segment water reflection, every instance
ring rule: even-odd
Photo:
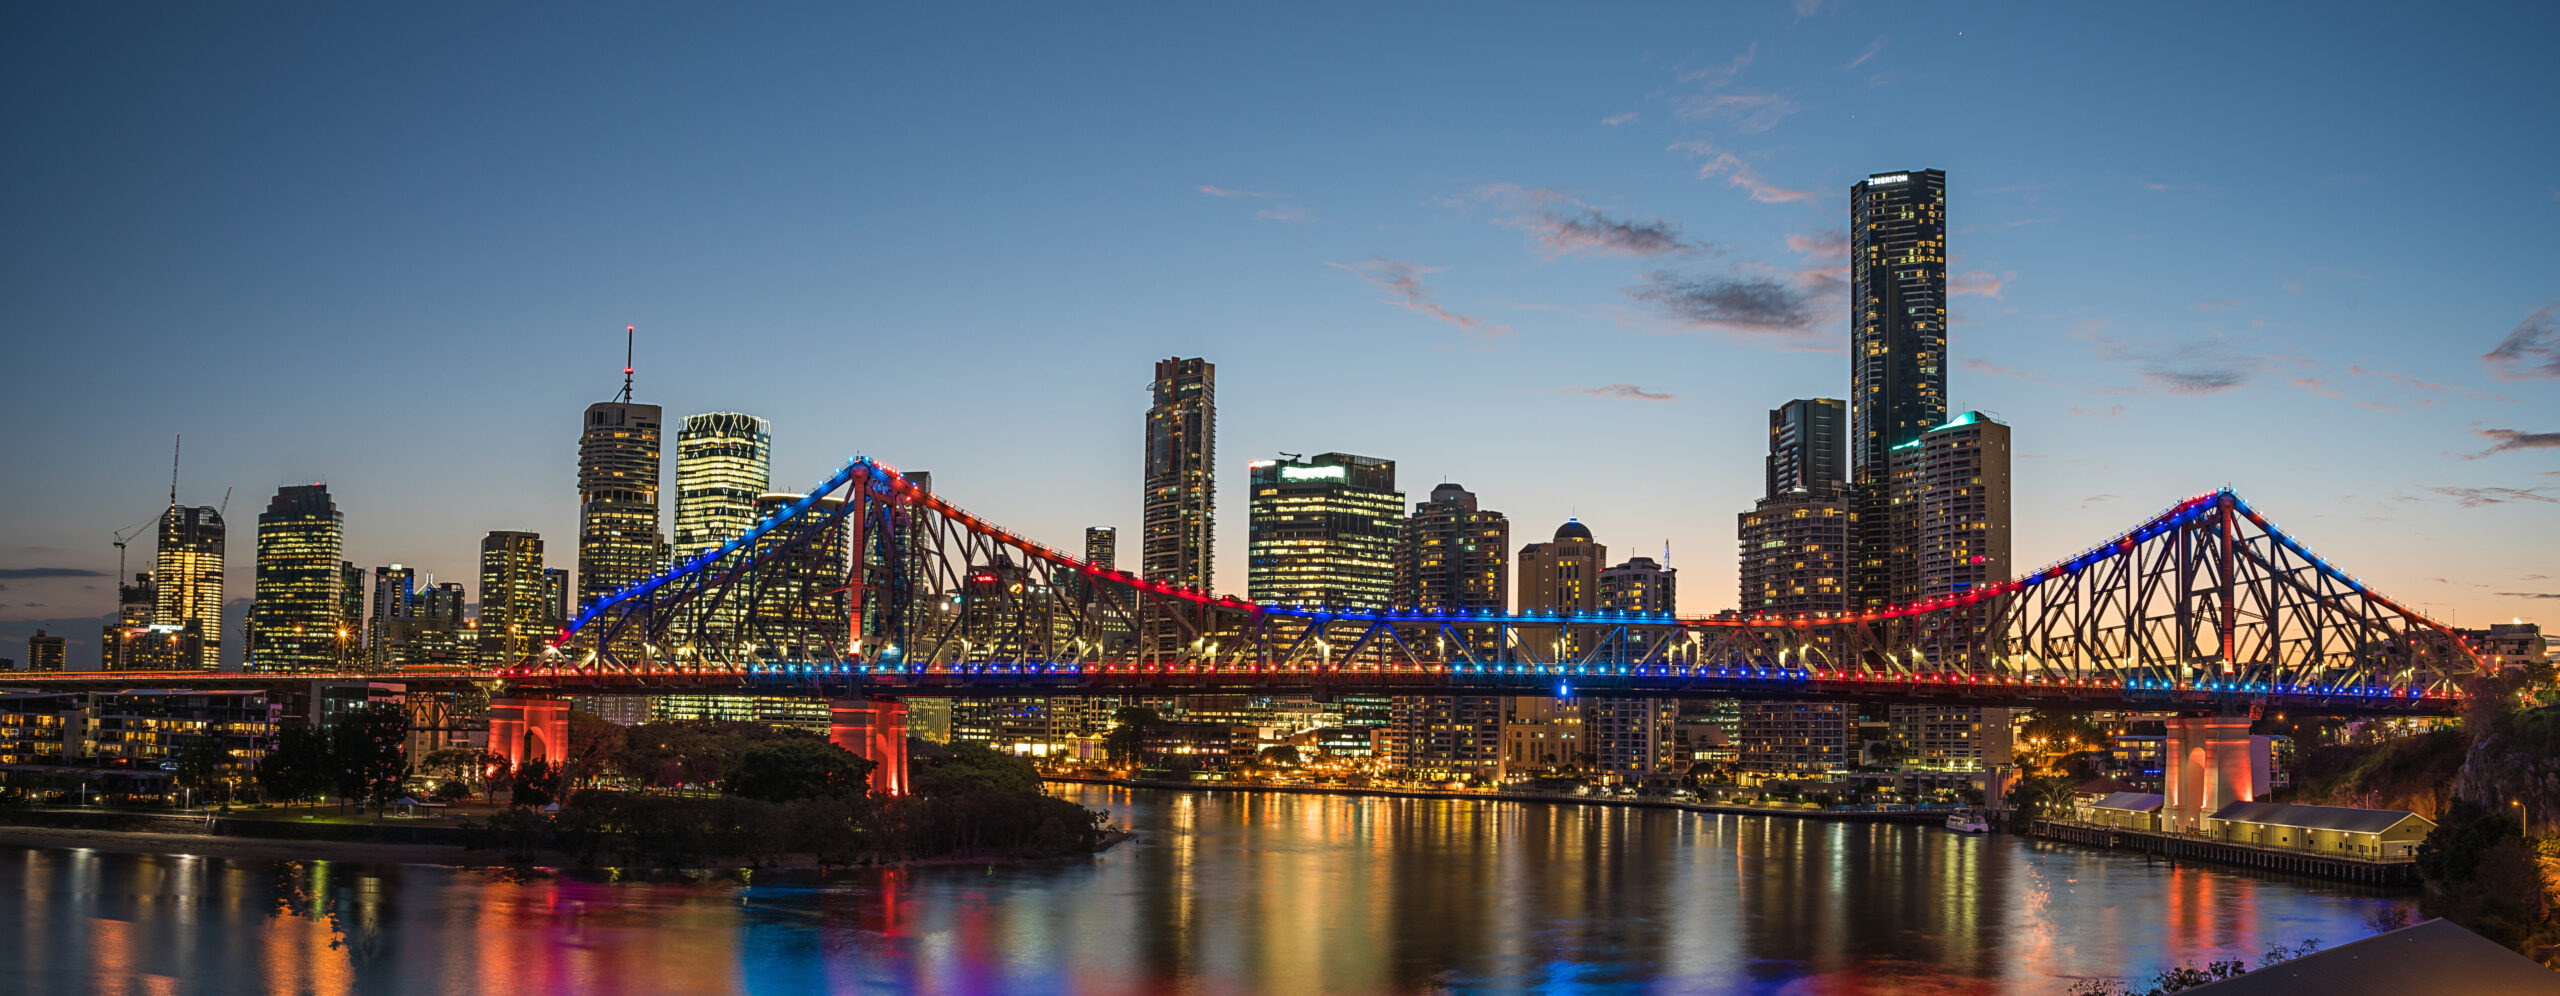
[[[2401,901],[2331,886],[1927,828],[1812,823],[1659,811],[1316,796],[1147,793],[1095,787],[1074,794],[1139,829],[1143,838],[1098,859],[1029,866],[952,866],[869,872],[816,883],[618,883],[322,862],[269,864],[67,850],[0,851],[17,948],[12,980],[44,992],[189,993],[1246,992],[1382,992],[1567,989],[1792,993],[1983,992],[2058,994],[2079,976],[2147,974],[2167,961],[2257,954],[2270,944],[2352,939],[2373,909]]]

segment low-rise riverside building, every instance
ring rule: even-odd
[[[2435,823],[2409,811],[2241,801],[2221,808],[2204,821],[2204,834],[2228,842],[2299,850],[2327,855],[2387,860],[2410,859]]]

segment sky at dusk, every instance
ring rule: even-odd
[[[1671,554],[1684,614],[1735,605],[1735,515],[1760,495],[1766,410],[1793,397],[1846,397],[1846,189],[1871,172],[1939,167],[1949,174],[1952,402],[2015,426],[2015,558],[2021,570],[2069,555],[2183,498],[2227,485],[2371,586],[2450,621],[2560,620],[2560,127],[2549,53],[2560,7],[2311,6],[1901,5],[1805,1],[1653,7],[1025,5],[1003,10],[466,5],[12,5],[0,10],[0,370],[0,657],[45,625],[87,663],[114,604],[112,535],[165,505],[171,435],[186,434],[182,501],[229,504],[229,599],[250,597],[256,516],[279,485],[326,481],[345,517],[349,560],[414,565],[476,588],[476,544],[492,528],[540,531],[554,567],[573,567],[579,413],[619,389],[623,326],[638,326],[637,399],[682,414],[733,409],[772,420],[776,487],[805,488],[857,452],[934,475],[938,491],[999,523],[1070,550],[1088,525],[1115,525],[1135,551],[1150,364],[1196,354],[1218,365],[1218,588],[1243,591],[1247,461],[1336,450],[1393,459],[1409,500],[1454,480],[1511,517],[1515,547],[1577,514],[1617,556]]]

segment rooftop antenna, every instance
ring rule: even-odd
[[[180,459],[183,438],[182,434],[178,434],[173,441],[173,452],[172,475],[169,504],[173,507],[177,505],[178,499],[178,483]]]
[[[626,351],[625,380],[619,400],[626,403],[632,401],[633,349],[633,342],[636,335],[636,325],[626,325]]]

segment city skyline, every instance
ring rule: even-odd
[[[1574,514],[1629,551],[1671,546],[1697,614],[1725,607],[1733,514],[1758,494],[1768,408],[1837,393],[1849,326],[1825,277],[1846,186],[1882,169],[1944,167],[1952,210],[1950,398],[2017,427],[2015,563],[2032,568],[2212,486],[2235,486],[2391,595],[2464,626],[2533,615],[2560,588],[2552,497],[2554,289],[2536,235],[2560,204],[2525,156],[2468,165],[2481,103],[2548,125],[2489,58],[2431,65],[2404,98],[2474,109],[2441,123],[2392,116],[2393,144],[2377,151],[2340,106],[2386,103],[2386,85],[2272,54],[2305,78],[2269,91],[2296,112],[2309,141],[2249,134],[2245,110],[2184,109],[2187,128],[2231,139],[2211,162],[2092,142],[2075,154],[2024,147],[1959,114],[1910,110],[1909,90],[2055,71],[2052,100],[2130,101],[2013,46],[2022,29],[1989,23],[1925,43],[2010,47],[1981,67],[1920,62],[1923,38],[1779,12],[1695,20],[1681,42],[1611,65],[1578,40],[1557,58],[1609,71],[1549,94],[1465,76],[1517,99],[1502,119],[1550,141],[1523,142],[1464,115],[1396,139],[1389,115],[1290,121],[1288,137],[1375,145],[1364,171],[1177,143],[1097,196],[1152,239],[1066,248],[1101,218],[1037,203],[1066,178],[979,191],[989,206],[938,231],[922,211],[831,193],[826,211],[882,211],[878,236],[811,244],[802,228],[688,197],[662,225],[707,225],[737,262],[589,244],[538,266],[502,250],[481,265],[420,216],[389,208],[342,234],[297,217],[256,224],[214,203],[276,195],[271,152],[217,141],[198,180],[102,147],[109,176],[140,184],[130,203],[77,193],[37,206],[23,190],[82,190],[30,163],[12,164],[11,321],[28,350],[34,369],[127,369],[128,393],[35,377],[8,457],[31,472],[0,483],[0,641],[44,628],[85,642],[116,609],[110,533],[153,515],[166,436],[189,435],[183,504],[250,503],[282,484],[327,481],[346,518],[346,559],[466,579],[488,530],[532,531],[569,567],[576,525],[565,414],[614,393],[613,325],[640,325],[637,401],[669,412],[754,411],[774,422],[773,486],[801,489],[854,452],[924,468],[987,515],[1065,549],[1087,525],[1140,532],[1131,424],[1146,405],[1141,362],[1198,355],[1222,367],[1216,590],[1242,593],[1246,462],[1276,452],[1370,452],[1402,466],[1409,496],[1461,480],[1536,536]],[[455,339],[441,354],[319,351],[292,396],[270,401],[249,357],[357,328]],[[415,397],[468,448],[402,442],[283,414],[362,405]],[[250,245],[335,246],[372,232],[392,258],[369,264],[280,249],[213,259],[149,212],[202,211],[206,232],[266,233]],[[2162,107],[2213,87],[2274,24],[2241,14],[2221,40],[2160,42],[2207,67],[2193,81],[2151,81]],[[73,98],[68,108],[129,116],[206,62],[179,62]],[[935,368],[1045,374],[1039,394],[954,399],[927,374]],[[1062,267],[1022,283],[1037,310],[953,293],[954,274]],[[681,167],[614,153],[613,192],[683,189]],[[532,214],[530,249],[561,249],[557,225],[596,223],[602,197]],[[137,287],[209,281],[244,292],[200,314]],[[286,61],[283,80],[388,82],[319,56]],[[245,530],[228,545],[226,603],[246,602],[255,556]],[[42,17],[95,66],[102,28],[77,12]],[[398,268],[481,292],[415,307]],[[973,86],[929,106],[1025,124]],[[450,130],[431,93],[396,90],[425,134]],[[2377,28],[2313,27],[2352,52],[2386,51]],[[559,181],[527,172],[499,178],[499,200],[537,196]],[[1232,94],[1261,67],[1199,71],[1209,95]],[[793,149],[777,121],[742,123],[750,148]],[[1467,38],[1519,49],[1535,26],[1465,28]],[[863,178],[954,195],[891,161]],[[1025,237],[982,257],[955,254],[965,240],[1018,231]],[[367,38],[386,24],[351,17],[306,28]],[[635,26],[632,46],[664,49],[677,25]],[[322,134],[301,117],[256,119],[297,141]],[[175,36],[134,38],[133,59],[167,58]],[[1108,100],[1119,84],[1070,73],[1077,96]],[[352,122],[388,152],[421,136]],[[478,240],[507,241],[510,226],[464,211]],[[181,363],[117,366],[138,341]],[[97,265],[108,243],[145,249],[131,267]],[[1889,123],[1871,76],[1902,73]],[[352,175],[417,179],[408,169],[368,158]],[[866,273],[851,296],[817,288],[847,272]],[[769,178],[786,191],[816,182],[788,165]],[[218,20],[197,27],[235,42],[246,26]],[[755,363],[764,354],[871,362]],[[542,274],[527,288],[480,265]],[[1373,66],[1338,85],[1394,83]],[[2424,180],[2471,165],[2458,190]],[[1327,350],[1345,358],[1323,369],[1295,359]],[[1575,474],[1533,470],[1569,451]],[[31,53],[12,74],[61,68]],[[938,134],[902,116],[893,135]],[[1340,379],[1356,363],[1393,376]],[[2066,139],[2097,127],[2055,118]]]

